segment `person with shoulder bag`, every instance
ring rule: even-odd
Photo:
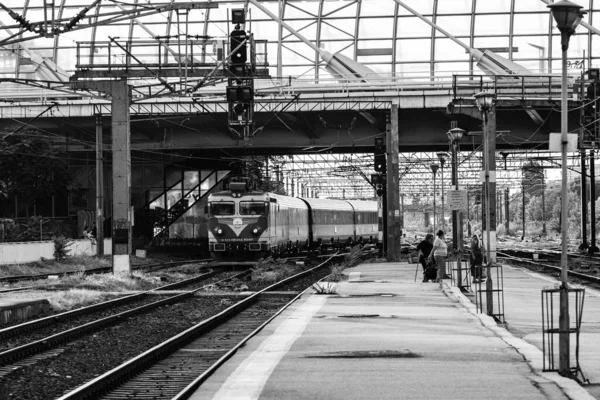
[[[474,284],[483,281],[483,267],[484,257],[483,255],[484,251],[483,247],[480,243],[477,235],[473,235],[470,248],[469,255],[470,269]]]
[[[438,235],[433,244],[433,248],[430,255],[430,259],[435,259],[435,263],[437,268],[437,279],[436,281],[441,283],[443,279],[448,279],[451,277],[446,274],[447,245],[444,240],[445,234],[443,230],[439,230],[436,235]]]

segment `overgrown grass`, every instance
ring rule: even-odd
[[[294,263],[291,263],[284,259],[274,259],[271,257],[261,260],[253,267],[252,280],[266,282],[276,282],[284,277],[293,275],[297,273],[301,272],[302,268]]]
[[[72,289],[70,290],[61,292],[51,295],[48,299],[49,303],[55,311],[68,311],[74,309],[105,301],[118,296],[101,292],[83,289]]]
[[[93,269],[111,266],[111,259],[107,257],[103,258],[99,258],[91,256],[76,256],[69,257],[63,261],[50,260],[42,258],[42,259],[33,263],[23,264],[16,264],[0,265],[0,276],[15,276],[24,275],[47,274],[60,274],[68,271]]]
[[[334,264],[330,267],[331,273],[326,280],[313,284],[312,289],[318,294],[337,294],[337,285],[334,283],[340,282],[346,279],[346,275],[342,272],[346,269],[353,267],[363,262],[364,262],[361,246],[358,245],[351,248],[349,252],[345,257],[343,264]]]

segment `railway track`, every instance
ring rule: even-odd
[[[0,283],[13,283],[21,281],[36,280],[47,279],[51,276],[60,276],[80,274],[83,273],[87,275],[107,273],[112,272],[112,267],[104,267],[100,268],[96,268],[83,271],[79,270],[49,273],[45,274],[23,275],[17,275],[0,277]],[[191,263],[204,263],[208,264],[213,259],[202,259],[198,260],[189,260],[181,261],[165,262],[133,266],[133,270],[139,270],[145,272],[154,272],[164,268],[167,268],[179,265]]]
[[[0,339],[3,344],[0,348],[0,372],[16,367],[12,364],[19,362],[25,358],[54,348],[83,335],[106,327],[137,314],[143,313],[161,306],[177,302],[192,296],[203,287],[157,301],[149,294],[170,290],[203,281],[215,276],[215,272],[209,272],[186,280],[147,291],[59,314],[24,323],[0,330]],[[74,321],[89,316],[107,311],[109,315],[77,325]],[[132,308],[126,305],[138,303],[139,306]],[[231,279],[237,276],[243,276],[244,272],[225,279]],[[49,335],[44,337],[43,332],[53,332]],[[66,327],[66,329],[55,328],[55,326]],[[19,337],[11,343],[9,339]],[[27,365],[20,362],[18,366]],[[120,312],[109,311],[116,309]],[[120,308],[130,308],[125,310]]]
[[[239,301],[217,314],[174,336],[82,386],[60,397],[61,400],[102,398],[111,399],[138,398],[171,399],[185,399],[211,374],[223,363],[234,354],[237,349],[298,298],[300,294],[295,295],[290,302],[289,296],[269,295],[270,291],[279,290],[319,271],[323,272],[322,277],[310,279],[310,282],[318,281],[330,273],[326,268],[335,257],[331,258],[317,266],[268,286]],[[304,287],[310,287],[309,282]]]
[[[559,276],[563,268],[559,266],[546,263],[535,260],[519,257],[513,256],[504,252],[497,251],[498,257],[515,262],[532,266],[538,269],[543,269],[551,271]],[[569,269],[567,272],[570,277],[576,278],[580,280],[584,283],[591,283],[595,285],[600,285],[600,277],[593,275],[580,272]]]

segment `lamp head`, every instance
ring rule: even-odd
[[[444,164],[448,157],[448,153],[444,152],[437,152],[436,154],[439,160],[442,167],[443,167]]]
[[[465,130],[464,130],[460,128],[453,128],[447,132],[448,138],[449,138],[451,142],[460,142],[460,141],[465,133]]]
[[[548,5],[556,22],[559,30],[570,35],[573,33],[581,21],[586,12],[581,10],[583,6],[567,0],[563,0]]]
[[[493,93],[484,91],[476,94],[473,96],[475,99],[478,107],[480,111],[486,112],[491,108],[496,97],[497,96]]]
[[[437,164],[431,164],[430,167],[434,175],[435,176],[440,166]]]

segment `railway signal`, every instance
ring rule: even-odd
[[[234,9],[232,12],[232,21],[235,25],[234,29],[230,34],[230,71],[233,76],[244,76],[246,72],[247,52],[248,54],[247,46],[248,36],[246,32],[242,27],[245,23],[245,13],[244,9]]]
[[[376,172],[380,172],[385,174],[387,170],[386,165],[386,156],[385,151],[384,138],[377,137],[379,138],[375,138],[374,164],[374,169]]]

